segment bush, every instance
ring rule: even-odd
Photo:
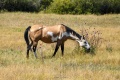
[[[16,11],[20,11],[35,12],[44,11],[50,13],[65,14],[100,14],[115,13],[120,13],[120,1],[118,0],[1,0],[0,3],[0,10]]]
[[[21,11],[34,12],[38,12],[40,7],[40,0],[2,0],[0,4],[1,4],[0,8],[1,10],[14,11]]]
[[[120,1],[118,0],[99,0],[101,1],[97,0],[53,0],[52,4],[49,6],[48,12],[56,13],[61,14],[90,14],[88,13],[93,14],[100,14],[115,13],[120,13]]]
[[[40,10],[44,10],[42,11],[46,10],[47,10],[47,9],[52,2],[54,1],[52,0],[41,0],[41,4],[40,2],[41,5]]]
[[[73,13],[74,9],[74,5],[72,4],[71,0],[53,0],[53,4],[52,2],[51,5],[49,7],[48,12],[56,13],[61,14],[68,14]]]
[[[102,41],[101,34],[103,34],[99,32],[101,31],[97,31],[95,28],[91,30],[91,28],[87,29],[84,29],[80,30],[82,35],[84,35],[86,40],[88,41],[91,47],[90,52],[90,53],[95,54],[95,53],[101,45]],[[86,52],[85,49],[84,52]]]

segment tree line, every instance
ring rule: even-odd
[[[65,14],[101,14],[116,13],[120,13],[120,0],[0,0],[0,11],[17,11],[32,12],[41,12],[41,11],[46,13],[50,13]]]

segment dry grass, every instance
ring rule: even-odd
[[[100,16],[94,15],[64,15],[46,14],[26,13],[17,12],[15,13],[0,13],[0,65],[0,80],[120,80],[120,45],[119,47],[120,41],[120,14],[108,15],[98,15]],[[61,54],[60,49],[55,57],[56,58],[51,58],[52,54],[53,54],[54,48],[53,49],[54,44],[43,44],[42,51],[43,49],[44,60],[44,64],[40,56],[39,49],[38,47],[38,52],[39,59],[35,59],[35,58],[31,52],[30,55],[30,59],[27,60],[25,56],[26,50],[26,46],[25,42],[23,38],[24,31],[28,25],[39,24],[51,25],[60,24],[62,23],[69,26],[76,31],[79,32],[82,27],[87,28],[91,27],[93,29],[94,27],[102,33],[102,38],[104,39],[101,45],[95,53],[96,55],[87,54],[83,54],[79,52],[74,52],[74,48],[75,48],[77,44],[73,41],[68,40],[65,44],[65,53],[64,57],[61,57]],[[112,49],[112,51],[109,50]]]

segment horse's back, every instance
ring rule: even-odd
[[[60,28],[60,25],[56,25],[52,26],[44,26],[43,30],[45,31],[58,32],[59,32]]]
[[[35,25],[31,26],[31,27],[30,31],[33,32],[43,27],[43,25]]]

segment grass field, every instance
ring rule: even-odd
[[[99,15],[66,15],[46,14],[26,13],[17,12],[11,13],[0,13],[0,80],[120,80],[120,14]],[[91,29],[95,28],[101,32],[103,40],[101,45],[97,50],[94,55],[88,54],[84,54],[74,50],[78,44],[74,41],[68,40],[65,44],[65,54],[62,58],[61,55],[61,51],[59,50],[55,57],[56,58],[51,58],[51,57],[53,53],[55,44],[47,44],[43,43],[42,52],[43,50],[44,62],[41,58],[40,53],[40,45],[38,45],[38,48],[37,53],[39,58],[37,59],[36,60],[32,52],[30,52],[30,59],[26,59],[26,45],[23,36],[25,29],[30,25],[38,24],[51,25],[61,24],[61,23],[66,25],[70,27],[76,31],[76,32],[80,33],[80,29],[87,28],[91,27]],[[40,41],[39,44],[41,43]]]

